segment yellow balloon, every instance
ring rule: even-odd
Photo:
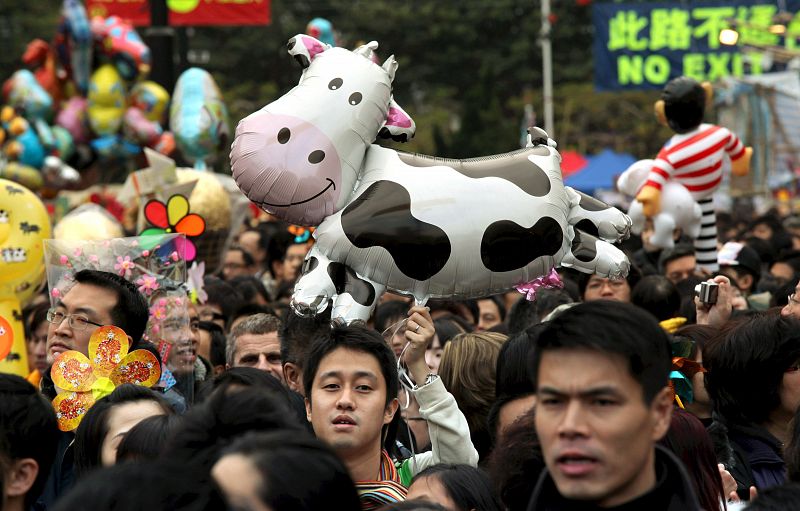
[[[34,193],[17,183],[0,178],[0,331],[0,356],[4,352],[3,345],[9,342],[9,334],[11,347],[9,352],[0,363],[0,372],[12,372],[25,376],[27,372],[27,360],[24,334],[21,322],[21,306],[29,300],[38,290],[45,276],[43,240],[50,237],[51,233],[50,221],[45,206]]]
[[[0,373],[7,373],[16,374],[25,378],[28,374],[27,348],[25,340],[23,324],[20,319],[21,315],[21,309],[19,301],[15,298],[9,299],[0,299]]]
[[[87,110],[91,129],[98,135],[111,135],[117,133],[121,125],[126,104],[126,95],[125,84],[114,66],[110,64],[105,64],[96,70],[90,79],[88,95],[88,106]]]
[[[43,254],[43,240],[51,237],[51,228],[48,213],[43,203],[33,192],[19,184],[5,179],[0,179],[0,298],[16,297],[24,304],[34,293],[43,280],[45,272]]]
[[[152,81],[144,81],[135,85],[132,89],[130,95],[130,99],[131,105],[139,108],[148,120],[161,123],[164,122],[165,113],[170,97],[169,93],[160,85]]]

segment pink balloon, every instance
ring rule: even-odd
[[[85,98],[76,96],[69,99],[58,114],[56,118],[56,124],[65,128],[72,136],[75,143],[85,143],[90,140],[90,136],[86,121],[86,114],[88,102]]]

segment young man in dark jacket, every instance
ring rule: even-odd
[[[689,478],[681,463],[670,453],[655,444],[669,429],[673,396],[668,384],[671,363],[668,337],[651,316],[630,304],[601,300],[578,305],[561,314],[544,328],[536,339],[532,369],[537,390],[536,427],[546,464],[533,493],[528,509],[532,511],[609,509],[620,510],[646,509],[650,511],[693,511],[701,509]]]

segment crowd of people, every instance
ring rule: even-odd
[[[296,316],[288,301],[313,239],[288,232],[286,225],[271,219],[246,224],[225,253],[218,274],[204,278],[203,298],[185,302],[186,324],[176,327],[188,344],[168,356],[154,345],[151,306],[135,284],[114,272],[79,270],[70,289],[51,301],[46,291],[24,311],[30,377],[0,374],[0,510],[208,510],[531,510],[800,510],[800,218],[770,213],[747,222],[719,213],[719,273],[699,272],[693,245],[676,232],[674,249],[658,250],[648,243],[649,230],[623,243],[633,267],[626,279],[615,280],[559,269],[563,288],[540,289],[534,302],[515,291],[475,300],[431,300],[423,305],[386,292],[367,324],[331,325],[330,310],[312,317]],[[175,381],[148,388],[124,383],[90,407],[75,431],[61,431],[51,402],[57,394],[50,367],[62,352],[74,350],[88,356],[91,335],[104,324],[122,328],[134,349],[150,350]]]

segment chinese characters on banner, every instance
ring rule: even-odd
[[[793,36],[782,37],[767,31],[779,11],[777,3],[757,0],[729,0],[720,2],[696,1],[645,4],[593,3],[595,86],[597,90],[642,89],[661,89],[670,79],[683,75],[697,79],[713,81],[725,76],[738,76],[763,73],[761,53],[757,51],[743,53],[741,45],[782,45],[792,49],[800,45]],[[719,41],[719,32],[728,27],[731,19],[738,23],[739,47],[722,45]],[[787,25],[787,35],[800,36],[800,12]],[[786,9],[794,14],[800,7],[800,0],[786,0]]]
[[[271,22],[270,9],[270,0],[167,0],[169,24],[173,26],[224,26],[247,25],[266,25]],[[101,16],[105,17],[115,15],[128,20],[135,26],[150,26],[150,9],[149,0],[87,0],[86,5],[89,16]]]

